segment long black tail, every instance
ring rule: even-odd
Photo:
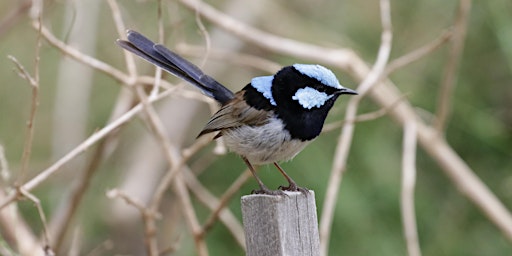
[[[156,44],[141,34],[132,30],[127,30],[127,37],[128,41],[118,39],[117,44],[123,48],[139,56],[149,62],[176,76],[185,80],[202,90],[204,94],[215,99],[223,105],[234,97],[233,92],[228,89],[211,77],[205,74],[196,66],[160,44]]]

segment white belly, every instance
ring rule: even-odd
[[[312,141],[303,141],[295,139],[292,140],[290,135],[284,128],[284,124],[279,119],[272,119],[269,123],[259,127],[243,126],[238,128],[223,132],[223,137],[228,147],[234,152],[245,157],[253,164],[257,165],[289,160],[299,153],[303,148]]]

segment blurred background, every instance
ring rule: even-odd
[[[107,198],[105,192],[116,187],[146,205],[167,168],[160,145],[150,131],[141,114],[119,129],[107,140],[94,145],[32,191],[40,200],[47,217],[50,231],[56,226],[74,188],[87,176],[90,182],[62,236],[61,253],[79,247],[79,255],[141,255],[145,253],[143,223],[138,210],[119,199]],[[446,127],[446,140],[508,209],[512,209],[512,26],[512,2],[507,0],[473,1],[452,100],[452,113]],[[328,255],[406,255],[400,208],[400,194],[403,129],[387,116],[357,124],[336,207]],[[44,170],[119,114],[114,109],[134,105],[137,101],[133,92],[110,76],[65,56],[43,38],[40,50],[40,84],[32,150],[25,181]],[[270,33],[321,46],[351,48],[369,64],[374,63],[380,42],[381,25],[378,1],[299,0],[295,1],[208,0],[207,3],[236,19]],[[423,255],[512,255],[512,243],[474,204],[461,194],[435,161],[419,147],[417,158],[416,212],[420,245]],[[166,45],[202,66],[205,71],[233,90],[239,90],[255,76],[268,75],[279,67],[305,61],[271,53],[247,43],[203,20],[208,40],[198,24],[196,14],[176,1],[162,1],[161,11]],[[1,1],[0,6],[0,140],[6,159],[2,168],[3,188],[13,186],[18,179],[31,106],[32,88],[16,74],[16,65],[6,57],[12,55],[33,75],[38,36],[30,18],[31,1]],[[120,36],[116,30],[111,9],[107,1],[96,0],[54,1],[44,1],[43,24],[60,40],[124,72],[127,70],[123,52],[114,42]],[[454,25],[459,1],[396,1],[390,1],[394,35],[391,60],[429,43]],[[450,47],[446,44],[427,56],[391,74],[390,78],[414,106],[427,123],[432,123]],[[298,183],[315,191],[320,216],[340,128],[323,134],[293,160],[281,165]],[[191,145],[212,111],[204,101],[170,96],[155,104],[172,144],[184,147]],[[233,154],[219,154],[223,146],[211,142],[186,162],[189,168],[213,195],[220,197],[245,169],[243,161]],[[174,255],[195,255],[194,242],[182,217],[173,192],[169,189],[161,203],[158,236],[161,249],[178,244]],[[125,26],[156,40],[158,36],[158,1],[125,0],[118,3]],[[210,255],[245,255],[242,248],[224,225],[217,222],[205,236]],[[32,203],[26,200],[16,203],[30,230],[39,237],[43,228],[38,214]],[[227,205],[237,219],[241,221],[240,198],[256,188],[256,183],[251,177]],[[259,174],[269,187],[275,188],[285,183],[273,166],[261,166]],[[327,123],[343,120],[348,98],[342,98],[330,113]],[[258,56],[268,61],[269,65],[249,64],[229,55],[235,53]],[[210,211],[197,198],[191,197],[200,223],[208,218]],[[334,70],[343,86],[353,88],[359,84],[344,70]],[[359,114],[374,111],[380,107],[367,97],[361,103]],[[137,59],[138,75],[154,76],[154,68]],[[2,247],[11,247],[4,229]],[[172,76],[163,76],[174,85],[180,82]],[[207,44],[211,50],[209,58],[204,58]]]

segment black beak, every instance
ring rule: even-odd
[[[343,94],[358,95],[358,93],[354,90],[347,88],[343,88],[341,89],[336,93],[339,94]]]

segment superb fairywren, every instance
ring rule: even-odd
[[[254,193],[275,194],[282,194],[282,191],[269,190],[257,175],[252,164],[259,165],[273,163],[289,183],[288,187],[280,187],[284,190],[307,192],[299,187],[284,171],[276,162],[291,159],[320,134],[326,117],[337,98],[342,94],[358,94],[353,90],[343,87],[338,81],[335,75],[328,69],[319,65],[297,64],[285,67],[272,76],[255,77],[241,91],[234,93],[212,78],[201,71],[198,67],[161,45],[153,42],[137,32],[129,30],[127,34],[127,41],[117,40],[118,45],[172,74],[187,81],[201,90],[204,94],[217,100],[221,105],[220,110],[214,114],[197,137],[209,133],[218,132],[215,138],[223,137],[228,148],[241,156],[256,179],[260,188]]]

